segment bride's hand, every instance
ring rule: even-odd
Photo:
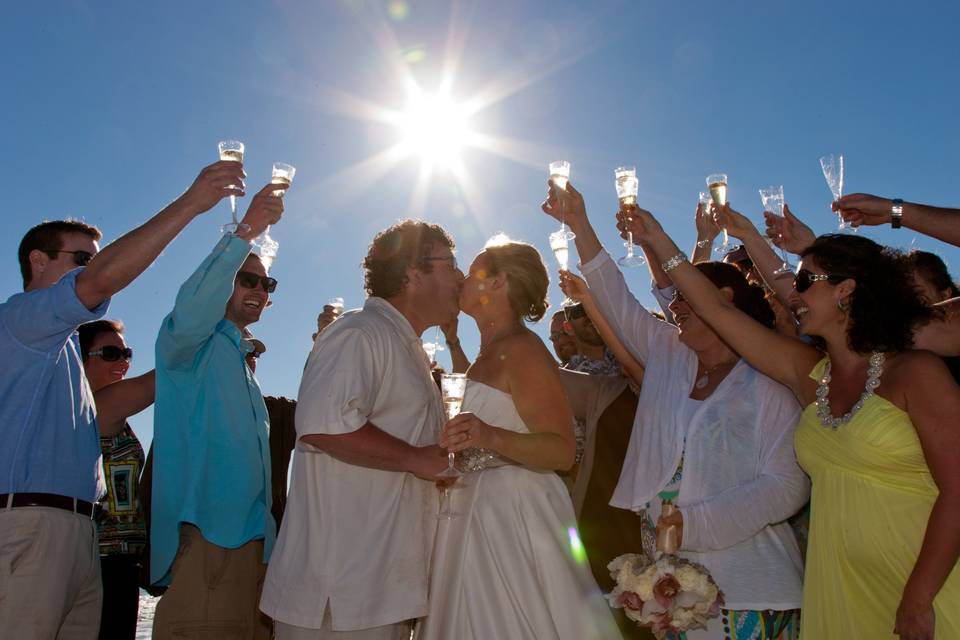
[[[455,452],[474,447],[495,450],[495,428],[485,423],[472,413],[465,412],[459,414],[447,422],[441,433],[439,445],[451,452]]]

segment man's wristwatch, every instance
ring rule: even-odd
[[[902,227],[903,203],[902,199],[897,198],[892,200],[891,215],[891,227],[894,229],[898,229]]]

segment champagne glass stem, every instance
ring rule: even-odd
[[[238,224],[236,202],[236,195],[230,195],[231,212],[232,216],[232,220],[235,225]]]
[[[628,235],[627,242],[627,257],[631,259],[634,255],[634,247],[632,231],[628,231],[627,234]]]
[[[448,452],[448,468],[450,469],[454,469],[455,461],[455,453],[453,452]]]

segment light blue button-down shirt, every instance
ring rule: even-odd
[[[57,494],[93,502],[102,492],[99,437],[93,396],[84,374],[76,330],[80,324],[102,318],[107,311],[109,299],[90,311],[76,296],[76,279],[83,269],[74,269],[52,287],[16,294],[0,305],[0,349],[5,363],[0,369],[0,493],[33,492]]]
[[[277,531],[270,509],[270,465],[267,410],[257,381],[245,362],[245,354],[253,348],[233,323],[224,319],[225,306],[233,292],[235,275],[249,253],[249,243],[232,235],[225,236],[179,291],[173,311],[163,320],[156,344],[156,400],[154,414],[154,464],[151,529],[151,583],[169,584],[169,573],[178,548],[180,523],[190,523],[199,528],[205,540],[224,548],[237,548],[254,539],[264,539],[264,563],[269,557]]]

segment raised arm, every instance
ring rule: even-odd
[[[822,356],[816,349],[798,340],[786,337],[762,325],[736,308],[728,294],[718,288],[687,260],[676,258],[683,255],[649,211],[636,208],[631,217],[622,219],[620,226],[628,225],[635,237],[642,238],[651,248],[661,263],[671,262],[670,277],[700,318],[709,324],[731,348],[743,357],[755,368],[790,388],[803,405],[809,402],[808,392],[810,388],[808,374]]]
[[[541,341],[530,331],[503,342],[504,354],[512,365],[505,368],[509,390],[515,406],[529,433],[521,433],[487,424],[471,413],[463,413],[450,420],[445,426],[441,436],[440,445],[454,451],[477,447],[491,450],[504,457],[531,468],[550,470],[568,470],[574,463],[576,445],[572,427],[573,417],[565,396],[556,364]]]
[[[783,262],[764,237],[748,218],[732,209],[729,202],[716,210],[718,222],[726,227],[729,234],[740,240],[758,271],[766,284],[776,295],[782,304],[788,305],[790,295],[793,289],[793,279],[792,274],[775,274]]]
[[[242,186],[244,174],[241,163],[229,161],[220,161],[203,169],[192,185],[186,192],[141,226],[127,233],[100,251],[77,278],[76,285],[77,296],[88,309],[96,308],[100,303],[125,287],[148,267],[162,251],[194,217],[210,209],[224,197],[230,195],[244,195]]]
[[[560,285],[565,294],[572,299],[582,303],[585,311],[606,345],[611,350],[625,372],[638,387],[642,385],[645,368],[624,345],[602,313],[593,297],[587,284],[583,279],[569,271],[560,271]]]
[[[95,393],[94,397],[97,410],[97,421],[101,436],[106,437],[115,436],[121,432],[128,418],[138,413],[153,404],[155,396],[155,369],[139,376],[118,381],[104,387]]]
[[[960,247],[960,209],[945,208],[909,202],[902,202],[902,226]],[[893,223],[893,200],[863,193],[856,193],[842,197],[834,203],[834,209],[838,211],[844,219],[856,226],[864,225],[871,226]]]
[[[676,328],[653,317],[630,292],[622,275],[603,248],[586,214],[583,198],[569,182],[566,190],[556,190],[551,184],[546,201],[541,205],[545,213],[559,220],[562,216],[576,234],[576,243],[580,258],[580,267],[590,287],[598,309],[627,350],[640,362],[646,362],[651,344],[660,339],[676,339]]]
[[[283,209],[283,198],[272,195],[278,185],[268,184],[254,197],[243,219],[248,228],[245,232],[225,235],[199,267],[181,287],[178,293],[173,311],[164,319],[158,336],[157,355],[168,368],[191,364],[193,356],[201,344],[208,339],[224,316],[225,306],[234,288],[234,278],[250,251],[250,241],[280,219]]]
[[[695,264],[701,262],[710,261],[714,240],[721,231],[709,209],[709,205],[699,202],[695,215],[695,225],[697,233],[697,239],[693,248],[691,261]],[[657,263],[651,261],[650,268],[652,273],[660,288],[664,288],[658,277],[657,271],[663,272]]]

